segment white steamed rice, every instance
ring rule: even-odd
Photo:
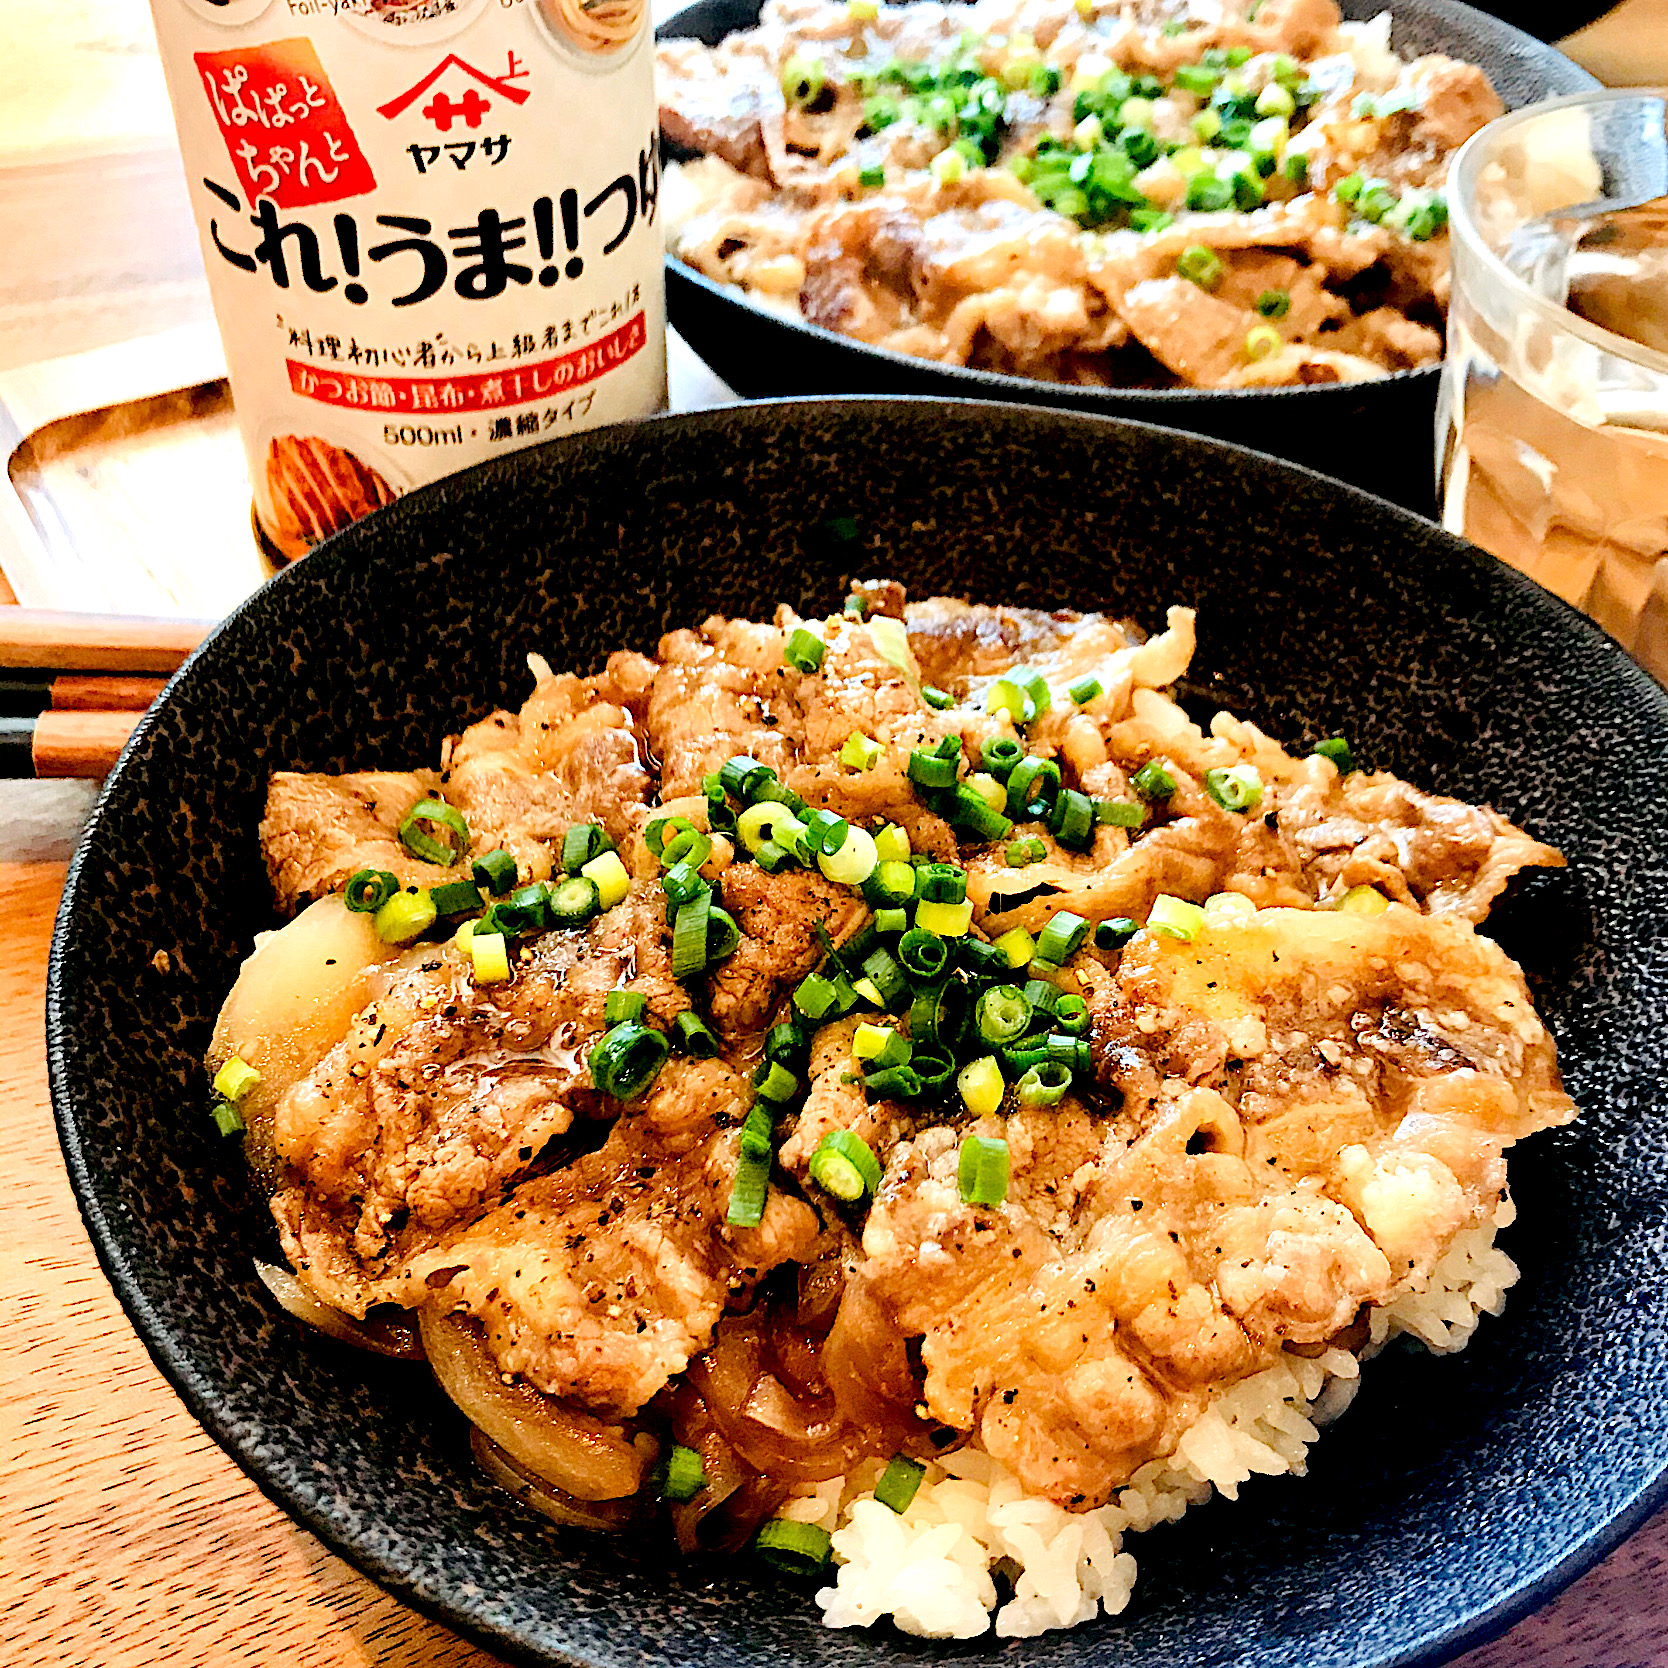
[[[963,1449],[931,1465],[911,1505],[901,1516],[873,1498],[882,1465],[870,1461],[849,1475],[804,1491],[782,1513],[829,1529],[838,1566],[835,1583],[816,1594],[827,1626],[869,1626],[888,1615],[905,1632],[932,1638],[971,1638],[993,1629],[1002,1637],[1029,1637],[1125,1609],[1136,1577],[1135,1559],[1122,1549],[1123,1536],[1174,1519],[1215,1492],[1234,1500],[1251,1475],[1301,1474],[1320,1427],[1344,1411],[1358,1387],[1359,1360],[1347,1351],[1331,1348],[1312,1358],[1286,1353],[1275,1365],[1222,1391],[1166,1457],[1146,1463],[1108,1505],[1091,1512],[1069,1513],[1045,1499],[1027,1496],[1007,1468],[985,1454]],[[1428,1289],[1372,1311],[1368,1357],[1404,1331],[1440,1354],[1464,1348],[1483,1313],[1498,1314],[1519,1271],[1493,1240],[1515,1213],[1507,1200],[1491,1223],[1460,1234],[1436,1267]]]

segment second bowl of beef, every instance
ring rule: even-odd
[[[1389,13],[1361,0],[1201,0],[1122,7],[1105,0],[909,0],[699,0],[661,27],[659,54],[670,321],[740,394],[950,393],[1119,414],[1236,441],[1324,471],[1427,513],[1433,505],[1433,429],[1447,296],[1446,172],[1457,146],[1501,111],[1593,85],[1589,76],[1550,47],[1455,0],[1401,0]]]

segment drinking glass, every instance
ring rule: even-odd
[[[1668,99],[1661,93],[1633,89],[1576,95],[1517,111],[1483,128],[1459,153],[1450,176],[1452,282],[1448,344],[1438,422],[1443,524],[1512,564],[1595,619],[1660,679],[1668,683],[1668,200],[1668,144]]]

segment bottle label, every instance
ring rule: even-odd
[[[643,0],[152,0],[262,530],[289,557],[409,488],[516,447],[648,412],[665,404],[665,334],[652,50]]]

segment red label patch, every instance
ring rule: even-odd
[[[646,343],[645,315],[638,313],[609,335],[562,356],[493,372],[436,379],[382,378],[318,367],[286,359],[292,391],[298,395],[328,405],[403,413],[476,413],[525,404],[589,383],[637,354]]]
[[[375,178],[310,42],[303,37],[247,48],[194,54],[194,62],[248,200],[270,199],[283,210],[341,200],[375,190]]]

